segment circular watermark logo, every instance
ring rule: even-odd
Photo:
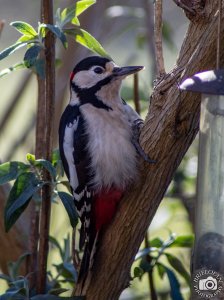
[[[200,269],[195,272],[193,276],[192,287],[192,291],[194,295],[197,295],[197,299],[203,298],[206,299],[210,298],[219,299],[218,297],[222,295],[223,297],[224,289],[224,277],[219,273],[213,270],[204,269]]]

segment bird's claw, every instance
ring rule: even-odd
[[[139,119],[136,119],[132,125],[133,138],[132,141],[138,153],[144,160],[145,161],[152,164],[156,163],[156,161],[151,159],[144,151],[141,147],[139,143],[139,139],[140,131],[144,123],[143,120]]]

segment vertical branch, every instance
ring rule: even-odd
[[[5,23],[5,21],[4,20],[0,20],[0,38],[2,33]]]
[[[38,76],[37,75],[38,89],[37,114],[36,125],[36,130],[35,153],[35,158],[39,159],[44,157],[44,146],[46,141],[45,126],[46,122],[45,117],[46,119],[45,110],[45,80]],[[37,270],[37,255],[39,236],[39,216],[40,210],[32,200],[31,205],[31,222],[30,226],[31,228],[29,240],[29,250],[31,254],[28,264],[28,273],[33,274],[30,277],[30,287],[32,288],[36,282]],[[44,53],[41,53],[41,56],[44,57]],[[43,191],[40,191],[40,198]]]
[[[133,77],[134,77],[134,82],[133,86],[134,98],[135,109],[138,114],[140,115],[141,111],[140,99],[139,98],[138,82],[138,73],[135,73]]]
[[[151,70],[151,83],[153,86],[153,82],[156,76],[156,65],[155,52],[154,35],[154,31],[153,12],[153,4],[150,2],[152,1],[144,0],[143,2],[143,6],[145,13],[145,22],[146,30],[147,44],[149,52],[149,60],[151,60],[151,65],[152,63]]]
[[[154,284],[153,275],[153,269],[151,269],[148,273],[148,278],[150,293],[150,299],[153,300],[157,300],[157,297]],[[146,250],[150,248],[149,237],[148,231],[147,230],[144,240]],[[151,263],[151,259],[150,255],[147,255],[146,258],[148,263]]]
[[[154,6],[154,20],[155,24],[154,28],[155,48],[156,59],[157,73],[157,77],[160,77],[164,75],[165,73],[164,61],[163,57],[162,38],[162,0],[156,0]]]
[[[46,35],[45,42],[45,95],[45,112],[44,116],[45,124],[45,143],[43,151],[44,156],[47,160],[51,160],[52,147],[53,127],[54,106],[55,88],[55,40],[54,36],[52,32],[48,31]],[[48,252],[49,232],[50,221],[51,203],[51,198],[52,188],[50,184],[48,184],[43,187],[42,192],[42,199],[40,217],[40,235],[39,246],[38,265],[37,292],[42,294],[45,290],[46,281],[47,261]],[[41,6],[42,8],[42,19],[45,24],[53,24],[53,0],[42,0]],[[43,175],[45,182],[51,182],[51,176],[46,170]]]

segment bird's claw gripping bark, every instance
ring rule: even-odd
[[[140,131],[144,123],[143,120],[139,119],[136,119],[132,125],[133,138],[132,139],[133,144],[135,147],[138,153],[144,160],[145,161],[149,163],[156,163],[156,161],[151,159],[144,151],[141,147],[139,143],[139,139]]]

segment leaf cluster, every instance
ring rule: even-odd
[[[69,217],[73,229],[78,224],[78,218],[74,203],[73,198],[69,193],[63,191],[59,191],[58,187],[62,184],[67,186],[67,182],[61,181],[60,178],[63,173],[62,165],[58,150],[55,150],[52,156],[52,162],[44,159],[35,159],[35,156],[31,154],[27,154],[26,158],[28,163],[25,163],[17,161],[7,162],[0,165],[0,184],[4,184],[13,180],[15,180],[9,194],[5,207],[4,216],[5,230],[8,232],[24,211],[32,199],[39,206],[41,199],[39,196],[40,189],[45,185],[51,185],[53,190],[52,197],[53,203],[59,197],[63,204]],[[52,181],[46,181],[43,176],[43,170],[48,170]]]
[[[147,273],[151,273],[157,269],[159,275],[162,280],[166,273],[170,284],[171,291],[171,295],[172,299],[183,299],[180,289],[180,285],[174,270],[181,276],[183,277],[186,283],[190,288],[191,284],[191,280],[190,275],[185,268],[181,260],[172,254],[167,252],[168,249],[176,247],[183,248],[190,248],[193,246],[194,238],[192,235],[181,236],[177,236],[177,237],[173,234],[171,234],[168,240],[164,241],[158,237],[153,239],[149,242],[150,246],[151,247],[140,250],[136,255],[135,260],[140,260],[139,266],[134,268],[134,278],[138,277],[141,279],[143,275]],[[168,267],[160,260],[162,256],[166,258],[168,263],[171,267]]]
[[[64,241],[64,245],[62,248],[56,238],[50,237],[50,241],[59,251],[61,257],[62,263],[54,265],[57,270],[57,274],[54,278],[49,270],[48,274],[46,292],[45,294],[36,294],[35,289],[30,289],[29,280],[29,273],[26,277],[22,276],[19,276],[19,270],[21,265],[24,261],[30,254],[26,253],[19,258],[17,262],[10,262],[8,265],[8,271],[9,275],[0,274],[0,279],[5,280],[8,284],[9,288],[7,290],[4,294],[0,296],[0,299],[7,300],[28,300],[26,299],[35,300],[49,300],[47,299],[54,300],[66,299],[69,300],[82,300],[84,297],[61,297],[60,295],[69,290],[61,287],[61,283],[66,282],[71,282],[73,283],[77,281],[77,273],[73,266],[71,262],[70,245],[70,240],[69,235]]]
[[[61,42],[66,50],[68,46],[67,35],[72,37],[80,44],[89,49],[89,50],[102,56],[109,57],[108,53],[104,49],[100,43],[89,33],[80,27],[80,23],[78,17],[87,9],[97,1],[95,0],[80,0],[71,6],[62,10],[58,8],[55,18],[55,24],[50,24],[38,23],[37,31],[32,25],[25,22],[19,21],[12,22],[10,25],[14,27],[22,36],[12,45],[5,49],[0,54],[0,60],[2,60],[21,48],[26,46],[26,51],[22,62],[20,62],[0,72],[0,77],[1,77],[13,71],[23,68],[29,68],[42,78],[45,78],[45,43],[44,45],[45,38],[49,31],[53,33],[57,39],[61,41]]]

